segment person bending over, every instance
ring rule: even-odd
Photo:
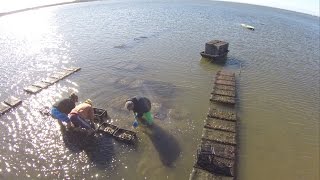
[[[125,107],[127,110],[132,111],[133,111],[134,114],[136,119],[141,122],[148,125],[152,125],[153,123],[153,118],[151,112],[150,113],[151,107],[151,103],[149,99],[145,97],[136,96],[126,100]],[[134,126],[136,126],[135,123]]]
[[[70,98],[65,98],[60,100],[54,104],[51,110],[51,114],[53,118],[57,119],[60,126],[63,127],[63,122],[67,123],[67,128],[70,128],[71,126],[71,122],[68,116],[68,115],[75,106],[75,103],[78,102],[78,97],[76,94],[72,93],[69,97]]]
[[[74,125],[76,127],[83,128],[89,130],[93,130],[94,127],[92,123],[93,123],[94,117],[94,111],[92,105],[92,101],[89,99],[86,100],[86,101],[78,105],[74,108],[72,110],[69,114],[69,117],[71,121]]]

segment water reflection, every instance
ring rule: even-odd
[[[178,158],[180,156],[181,150],[180,146],[178,142],[174,137],[159,126],[157,124],[153,124],[153,126],[149,128],[148,129],[144,128],[143,132],[148,135],[158,153],[163,164],[164,165],[168,167],[173,167],[175,166],[175,162]]]
[[[90,160],[91,161],[95,164],[96,164],[98,168],[103,169],[112,166],[113,158],[115,155],[112,138],[109,136],[102,135],[89,140],[87,146],[85,146],[84,150]]]

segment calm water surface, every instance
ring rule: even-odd
[[[19,107],[0,117],[0,179],[52,179],[56,178],[63,179],[188,179],[191,171],[209,103],[208,99],[212,88],[213,75],[224,67],[237,73],[238,97],[237,109],[240,119],[239,138],[239,179],[253,180],[260,179],[294,179],[319,180],[319,87],[319,18],[292,12],[263,7],[210,1],[167,2],[155,1],[99,1],[48,8],[0,17],[0,101],[11,95],[21,98],[24,102]],[[81,102],[88,98],[93,100],[95,106],[107,109],[115,124],[129,129],[132,122],[132,116],[122,108],[125,99],[134,95],[144,95],[151,98],[153,105],[152,112],[162,114],[163,120],[155,120],[155,130],[147,130],[141,127],[137,128],[139,140],[135,146],[126,145],[108,137],[98,135],[85,144],[68,133],[60,130],[55,121],[39,114],[39,108],[52,105],[56,100],[73,91],[78,92]],[[213,65],[202,59],[198,53],[204,49],[205,42],[213,39],[225,40],[230,43],[228,59],[226,65]],[[81,71],[76,73],[35,95],[26,94],[22,89],[62,68],[71,66],[82,67]],[[240,23],[246,23],[256,27],[255,32],[241,28]]]

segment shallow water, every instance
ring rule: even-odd
[[[135,2],[117,1],[100,1],[48,8],[0,17],[0,78],[0,100],[5,100],[10,94],[23,99],[23,105],[0,117],[0,153],[0,178],[63,178],[80,179],[84,178],[131,179],[187,179],[191,171],[197,146],[200,140],[205,116],[208,110],[213,77],[218,70],[225,68],[236,72],[238,92],[237,109],[240,118],[239,141],[239,179],[319,179],[319,49],[319,19],[311,16],[276,9],[230,3],[205,1],[171,2],[159,2],[139,1]],[[90,97],[96,107],[106,108],[114,123],[122,127],[130,128],[134,117],[123,109],[124,101],[132,95],[146,95],[152,100],[154,115],[158,112],[165,118],[155,121],[156,127],[152,130],[141,127],[137,128],[139,140],[136,146],[125,145],[109,137],[101,136],[85,141],[77,141],[74,136],[60,130],[55,121],[38,113],[40,108],[51,105],[58,99],[66,95],[72,91],[77,91],[81,102]],[[204,43],[213,39],[225,40],[230,43],[227,63],[223,65],[213,65],[202,59],[198,53],[204,50]],[[35,95],[28,95],[22,89],[64,67],[81,67],[81,70]],[[256,31],[250,31],[241,27],[240,23],[246,23],[256,27]]]

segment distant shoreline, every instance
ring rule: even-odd
[[[33,10],[49,7],[63,5],[69,4],[80,3],[85,2],[96,1],[98,0],[75,0],[77,1],[67,2],[57,3],[53,4],[38,6],[27,8],[17,10],[6,12],[0,13],[0,17],[12,14],[28,11]]]

